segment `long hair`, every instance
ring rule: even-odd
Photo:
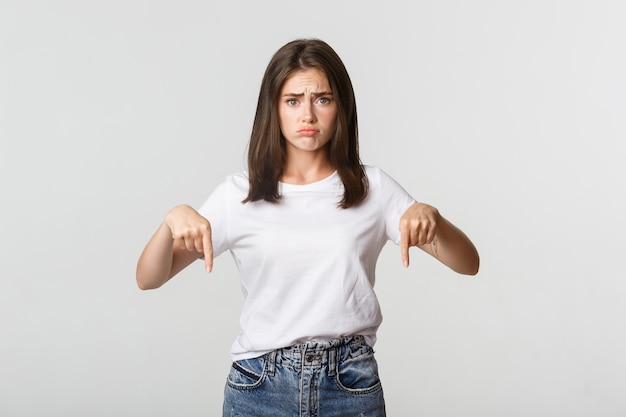
[[[368,181],[359,156],[356,102],[352,84],[344,64],[334,50],[326,42],[316,39],[300,39],[289,42],[277,51],[268,64],[261,84],[256,112],[250,139],[248,153],[248,170],[250,185],[248,196],[243,203],[262,200],[273,202],[278,202],[280,198],[279,183],[286,157],[286,149],[285,140],[281,132],[278,111],[278,100],[284,82],[295,71],[314,68],[322,71],[327,77],[337,105],[336,125],[334,134],[327,146],[329,160],[337,172],[344,185],[344,195],[338,206],[344,208],[356,206],[365,199],[368,191]]]

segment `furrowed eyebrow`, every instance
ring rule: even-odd
[[[331,92],[315,92],[310,94],[315,97],[324,96],[331,96],[334,94]],[[287,93],[282,96],[284,97],[303,97],[304,95],[304,93]]]

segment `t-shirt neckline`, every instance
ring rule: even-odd
[[[338,178],[338,174],[336,170],[328,176],[317,181],[305,184],[296,184],[279,181],[280,186],[283,191],[290,191],[295,190],[302,191],[311,189],[315,189],[326,186],[328,183],[333,182]]]

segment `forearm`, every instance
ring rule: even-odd
[[[479,267],[479,256],[476,248],[469,238],[459,229],[443,217],[441,217],[437,225],[435,239],[429,244],[423,245],[422,248],[438,259],[443,263],[455,271],[462,274],[471,275],[477,274]]]
[[[158,288],[168,281],[171,276],[171,272],[173,260],[173,241],[170,229],[164,222],[160,226],[147,244],[138,261],[136,275],[137,283],[140,288],[144,290]]]

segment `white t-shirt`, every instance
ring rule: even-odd
[[[248,194],[249,184],[247,172],[231,175],[214,191],[198,212],[211,222],[214,257],[229,249],[239,270],[244,301],[240,322],[241,328],[230,352],[233,360],[257,357],[273,350],[309,340],[326,340],[360,334],[373,346],[382,317],[379,304],[373,289],[377,257],[388,239],[399,245],[399,221],[401,216],[415,201],[401,186],[379,168],[365,166],[369,187],[368,197],[359,205],[345,210],[337,206],[343,195],[343,184],[336,172],[324,180],[305,185],[280,183],[281,200],[277,203],[260,201],[241,204]]]

